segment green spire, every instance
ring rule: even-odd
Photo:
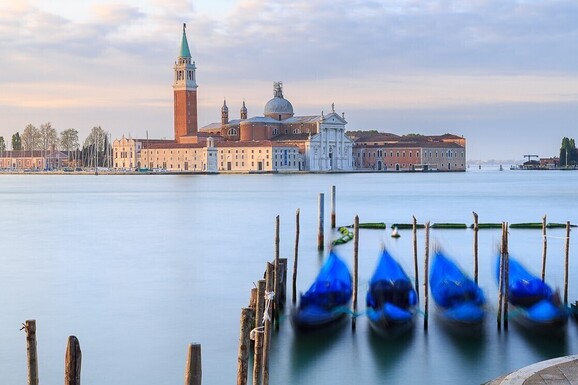
[[[191,56],[187,39],[185,30],[186,28],[186,23],[184,23],[183,26],[183,32],[180,50],[179,55],[179,57],[188,58],[192,57]]]

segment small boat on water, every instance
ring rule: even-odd
[[[512,319],[521,326],[530,331],[542,334],[560,334],[564,332],[567,322],[569,314],[568,310],[563,305],[558,292],[553,291],[542,279],[532,274],[518,261],[510,257],[509,260],[509,291],[507,300],[510,306]],[[500,257],[497,257],[496,278],[499,280]]]
[[[417,303],[418,305],[417,293],[411,281],[399,263],[392,257],[388,251],[384,248],[376,269],[369,283],[369,288],[366,297],[367,315],[371,328],[379,334],[387,337],[391,337],[399,335],[411,329],[415,322]]]
[[[392,231],[391,237],[395,238],[399,238],[400,236],[399,232],[398,231],[397,227],[394,227]]]
[[[350,314],[349,306],[352,298],[352,278],[349,270],[346,264],[332,250],[315,280],[306,293],[300,295],[300,300],[298,306],[291,311],[291,320],[294,327],[299,330],[310,330],[323,328],[343,319],[346,314]]]
[[[435,253],[429,276],[430,288],[433,299],[438,308],[437,315],[453,329],[460,332],[470,333],[480,331],[486,314],[485,307],[486,301],[483,292],[476,283],[459,268],[456,263],[448,258],[443,252],[438,250]]]

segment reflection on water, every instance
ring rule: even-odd
[[[408,351],[413,342],[416,332],[414,327],[406,333],[399,335],[394,338],[386,338],[377,334],[371,329],[366,333],[369,346],[372,354],[372,358],[376,368],[384,374],[389,372],[404,356]]]
[[[554,335],[539,334],[528,330],[515,323],[509,326],[510,330],[514,326],[513,330],[509,331],[520,335],[523,341],[533,352],[542,357],[552,358],[576,353],[570,353],[568,342],[568,334],[565,332]],[[566,325],[567,328],[573,325]]]
[[[294,332],[291,342],[290,354],[291,358],[291,373],[293,377],[294,383],[308,383],[301,378],[301,374],[307,373],[311,366],[315,366],[320,361],[324,359],[324,355],[331,354],[341,338],[347,333],[351,333],[351,326],[350,317],[344,317],[343,319],[322,330],[315,330]],[[287,322],[285,327],[292,327]]]
[[[348,317],[345,317],[342,321],[321,330],[316,330],[295,332],[291,344],[291,361],[294,369],[302,369],[321,357],[323,353],[329,351],[349,329]]]

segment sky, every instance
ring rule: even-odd
[[[100,126],[115,139],[123,136],[173,139],[173,66],[179,51],[183,22],[197,68],[199,127],[220,121],[220,108],[226,98],[230,119],[237,118],[244,100],[250,116],[262,116],[265,103],[273,96],[273,81],[283,81],[284,96],[293,104],[296,115],[315,115],[330,111],[333,102],[337,113],[344,112],[348,130],[376,130],[398,134],[418,133],[428,135],[450,133],[466,137],[468,160],[522,160],[524,154],[536,154],[542,157],[558,156],[562,137],[578,138],[578,3],[574,0],[478,0],[456,1],[414,0],[64,0],[3,0],[0,4],[0,133],[9,145],[13,133],[22,132],[27,124],[51,123],[59,131],[74,127],[83,141],[93,126]]]

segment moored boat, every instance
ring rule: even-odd
[[[368,291],[366,297],[367,315],[371,328],[380,335],[391,337],[401,334],[409,330],[414,324],[418,302],[417,293],[414,288],[411,281],[399,263],[392,257],[388,251],[384,247],[376,269],[370,281]]]
[[[347,266],[337,255],[334,251],[330,251],[329,255],[315,280],[308,290],[300,296],[298,307],[294,308],[291,313],[291,320],[294,327],[299,330],[308,330],[324,328],[344,318],[345,314],[350,314],[349,306],[352,295],[352,278]]]
[[[483,292],[475,282],[459,268],[457,264],[446,256],[443,252],[438,250],[434,256],[429,278],[431,292],[433,299],[437,306],[437,315],[454,330],[469,333],[481,331],[481,327],[485,318],[485,297]]]
[[[553,291],[544,281],[531,273],[519,262],[509,256],[509,270],[508,301],[511,311],[512,319],[521,326],[530,331],[542,334],[559,334],[564,333],[568,318],[568,311],[563,305],[558,292]],[[496,278],[499,279],[500,258],[498,256],[498,262],[496,268]]]

